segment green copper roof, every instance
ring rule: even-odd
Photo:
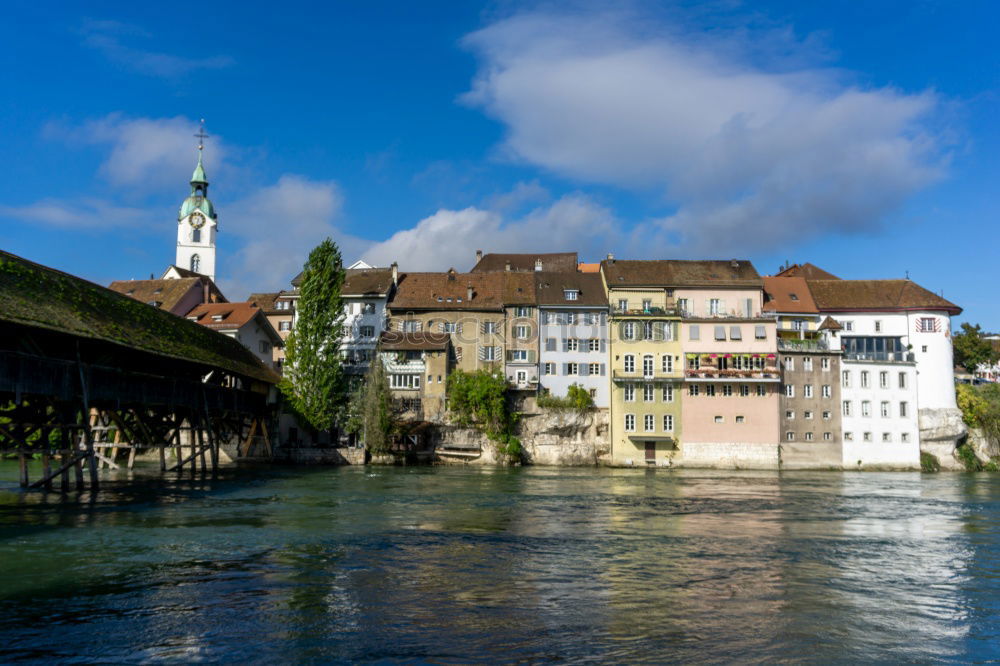
[[[186,198],[179,209],[178,220],[183,219],[196,210],[201,211],[208,219],[216,220],[216,214],[213,206],[211,202],[207,197],[193,195]]]
[[[191,184],[199,183],[202,184],[209,184],[205,173],[202,161],[202,151],[199,150],[198,162],[191,179]]]

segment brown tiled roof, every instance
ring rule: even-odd
[[[529,273],[523,272],[504,273],[503,303],[505,306],[528,305],[533,305],[537,303],[536,292],[536,272]]]
[[[808,262],[800,265],[796,264],[792,265],[777,273],[775,277],[799,277],[811,280],[816,279],[816,280],[839,279],[838,276],[832,274]]]
[[[227,330],[238,329],[262,313],[262,309],[251,303],[243,302],[225,303],[201,304],[187,314],[187,318],[214,330]],[[221,315],[222,319],[218,321],[213,318]]]
[[[608,301],[603,286],[603,281],[599,273],[555,273],[541,272],[535,274],[538,305],[593,306],[608,306]],[[577,300],[570,301],[565,298],[564,291],[570,289],[575,290],[579,292]]]
[[[843,326],[833,318],[828,315],[822,322],[819,327],[819,330],[842,330]]]
[[[266,314],[277,314],[285,312],[277,310],[274,303],[283,292],[276,292],[274,293],[253,293],[247,298],[247,302],[255,304]]]
[[[505,273],[458,273],[451,271],[428,273],[405,273],[400,275],[399,282],[393,298],[389,305],[390,311],[397,312],[411,310],[453,310],[498,311],[503,310],[503,297],[505,285]],[[471,284],[473,299],[468,299],[468,288]]]
[[[111,282],[108,288],[119,293],[129,296],[144,303],[154,304],[162,310],[172,311],[178,304],[192,289],[202,290],[202,277],[187,277],[176,279],[129,280]],[[175,313],[182,315],[186,313]]]
[[[600,263],[609,288],[632,286],[657,286],[664,287],[687,286],[709,286],[758,287],[762,286],[760,277],[752,263],[746,260],[605,260]]]
[[[814,300],[821,311],[854,311],[919,310],[942,310],[956,315],[963,311],[960,307],[909,280],[902,279],[886,280],[838,280],[809,280],[808,284]]]
[[[345,281],[342,290],[343,295],[361,296],[368,295],[386,295],[392,286],[392,270],[387,268],[374,268],[372,269],[346,269]]]
[[[541,260],[543,271],[572,272],[577,271],[578,256],[576,252],[559,253],[511,254],[492,253],[485,254],[470,271],[476,273],[505,271],[508,262],[512,271],[534,271],[536,267],[536,261]]]
[[[209,277],[205,275],[188,269],[185,269],[176,265],[170,265],[167,270],[169,271],[171,268],[175,270],[181,278],[188,278]]]
[[[444,333],[425,331],[408,332],[398,331],[386,331],[381,334],[379,344],[381,349],[385,351],[430,350],[447,350],[451,338],[448,333]]]
[[[819,312],[812,297],[806,279],[799,277],[763,277],[766,300],[763,307],[763,311],[771,311],[785,313],[805,313],[814,314]]]

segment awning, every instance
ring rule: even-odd
[[[676,441],[673,437],[669,436],[646,435],[634,434],[627,437],[634,442],[645,441],[650,442],[659,442],[676,443]]]

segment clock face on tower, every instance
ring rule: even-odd
[[[200,229],[204,225],[205,219],[201,213],[196,212],[191,215],[190,219],[190,223],[194,229]]]

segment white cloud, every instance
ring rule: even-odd
[[[232,57],[221,55],[194,58],[180,56],[133,47],[123,43],[123,38],[149,39],[152,35],[137,26],[114,21],[86,21],[80,30],[85,45],[100,52],[110,61],[125,68],[147,75],[166,78],[176,78],[200,69],[221,69],[234,64]]]
[[[563,196],[549,206],[537,208],[517,219],[507,219],[500,211],[471,207],[460,210],[441,210],[422,220],[413,228],[397,232],[387,240],[372,245],[363,255],[367,262],[377,265],[386,265],[396,260],[404,271],[442,271],[452,267],[460,271],[468,270],[475,262],[475,250],[482,249],[486,252],[530,252],[579,251],[582,257],[594,257],[619,243],[626,242],[619,225],[610,211],[581,194]]]
[[[289,287],[288,281],[301,270],[310,250],[329,236],[338,244],[345,262],[349,264],[368,243],[340,231],[335,224],[342,211],[343,198],[337,184],[327,181],[313,181],[301,176],[284,175],[275,184],[265,187],[242,199],[228,205],[220,213],[219,234],[236,236],[242,244],[232,256],[219,255],[218,268],[221,285],[229,297],[238,299],[253,291],[277,290]]]
[[[149,230],[159,221],[158,216],[146,209],[122,206],[100,199],[87,198],[76,201],[65,201],[54,199],[49,199],[22,206],[8,206],[0,205],[0,217],[22,222],[27,222],[50,227],[76,230],[117,228],[124,227]]]
[[[938,103],[933,93],[909,94],[886,88],[866,90],[840,82],[842,75],[827,69],[801,67],[802,58],[777,63],[772,52],[761,60],[745,50],[754,41],[741,34],[730,37],[686,34],[668,26],[659,31],[628,14],[562,14],[530,12],[502,20],[466,37],[465,44],[481,58],[481,68],[465,101],[503,122],[509,131],[500,149],[507,157],[541,166],[563,176],[631,189],[660,189],[677,212],[648,229],[672,235],[688,249],[726,254],[827,232],[851,232],[875,227],[913,193],[942,176],[941,144],[925,125]]]

